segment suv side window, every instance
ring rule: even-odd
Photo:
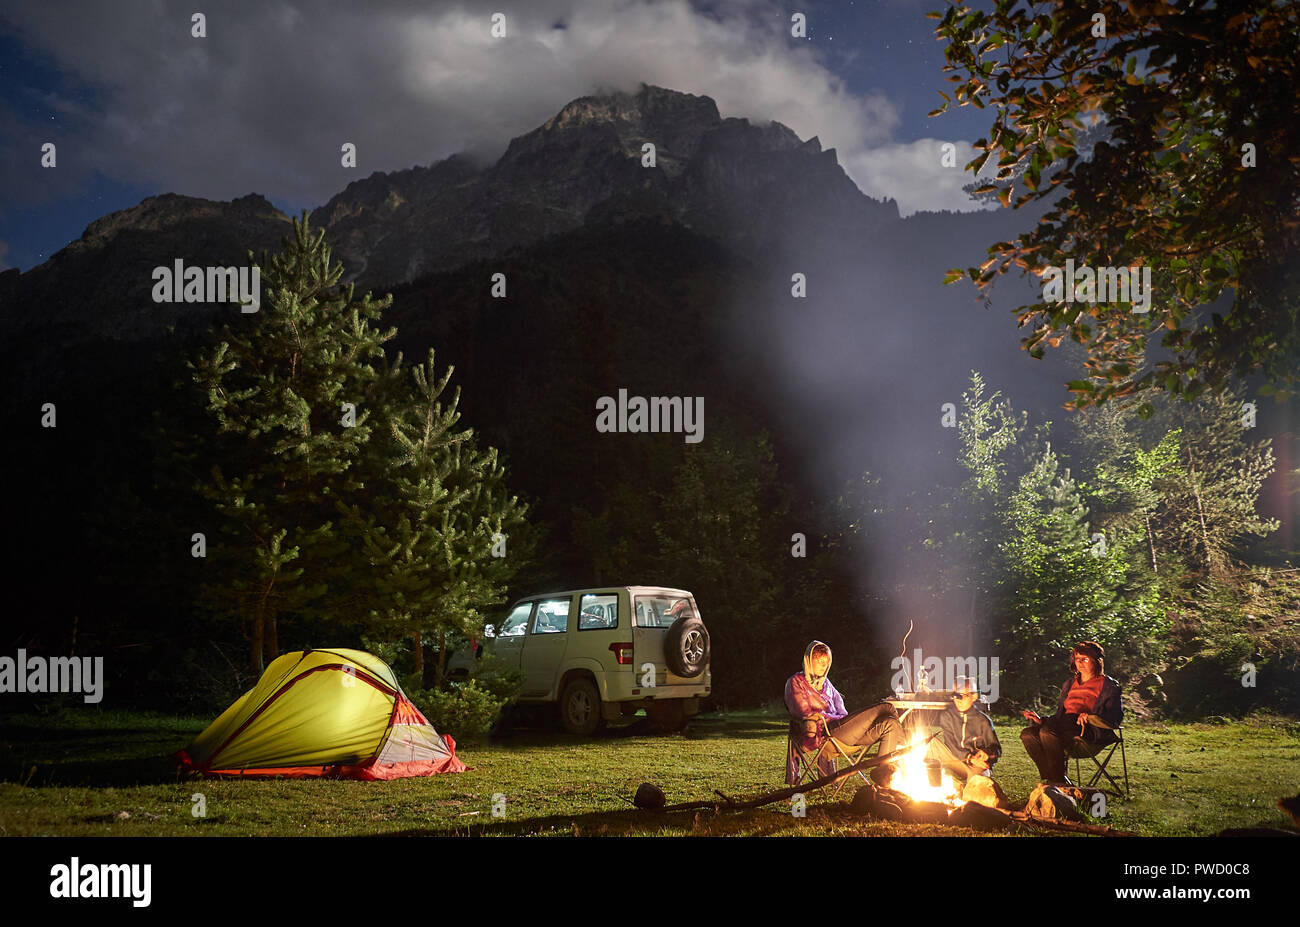
[[[525,632],[529,617],[532,610],[533,603],[524,603],[515,607],[501,625],[497,633],[498,637],[505,637],[522,636]]]
[[[570,598],[561,598],[557,599],[538,601],[531,629],[532,634],[563,633],[567,631],[570,603]]]
[[[578,630],[609,629],[618,627],[618,594],[586,594],[581,597]]]

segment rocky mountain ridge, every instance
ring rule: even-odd
[[[512,140],[502,157],[485,168],[458,154],[430,166],[375,174],[354,182],[310,215],[345,264],[346,280],[377,291],[480,260],[494,259],[588,225],[614,224],[644,218],[679,224],[752,259],[790,239],[808,243],[822,237],[841,242],[871,235],[898,216],[897,206],[862,194],[816,137],[803,141],[785,125],[722,117],[711,98],[642,85],[636,94],[616,92],[574,99],[541,126]],[[289,218],[257,193],[225,203],[166,193],[92,222],[82,236],[35,269],[0,275],[0,322],[10,333],[37,332],[45,344],[149,339],[173,327],[200,328],[223,306],[158,306],[150,298],[152,268],[179,258],[192,265],[246,264],[248,251],[278,250]],[[644,144],[655,145],[655,166],[642,166]]]
[[[646,215],[676,222],[744,251],[760,252],[785,237],[793,226],[837,226],[837,234],[867,233],[899,215],[895,203],[875,201],[860,192],[839,166],[833,149],[823,151],[817,137],[804,141],[782,124],[753,125],[747,119],[721,118],[713,99],[643,85],[638,94],[615,93],[572,100],[545,124],[513,140],[497,163],[479,172],[463,158],[453,157],[428,167],[372,176],[351,185],[311,215],[314,223],[326,229],[352,279],[366,286],[402,283],[428,273],[449,270],[473,260],[493,258],[591,222],[608,222]],[[655,168],[642,167],[644,144],[654,144]]]

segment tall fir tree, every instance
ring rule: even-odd
[[[313,236],[305,216],[294,224],[282,253],[260,259],[264,294],[260,310],[223,326],[215,341],[189,365],[194,382],[206,396],[207,425],[188,444],[189,464],[197,471],[199,492],[214,507],[209,566],[214,578],[202,587],[201,600],[216,613],[240,617],[248,641],[250,670],[258,672],[277,655],[284,621],[296,619],[311,625],[330,624],[340,612],[347,591],[340,566],[348,546],[335,530],[334,502],[365,490],[365,478],[359,464],[373,435],[372,416],[391,398],[396,372],[387,362],[382,345],[396,334],[376,327],[390,300],[354,299],[352,286],[340,287],[342,264],[333,265],[323,232]]]
[[[528,557],[532,547],[524,522],[526,507],[505,492],[503,468],[494,449],[480,450],[470,429],[457,430],[459,390],[445,406],[442,397],[452,374],[452,367],[439,379],[432,349],[425,365],[411,369],[414,391],[394,408],[386,434],[372,443],[376,475],[363,502],[338,503],[345,535],[356,539],[369,573],[357,580],[370,634],[385,640],[409,639],[413,649],[415,674],[424,677],[423,648],[426,636],[439,644],[434,685],[442,685],[450,636],[466,638],[482,635],[483,607],[501,602],[515,565]]]
[[[1065,657],[1076,642],[1090,638],[1108,646],[1119,640],[1120,618],[1118,591],[1124,580],[1124,558],[1121,552],[1098,545],[1090,536],[1088,514],[1077,486],[1048,443],[1010,496],[1003,514],[1005,533],[1000,558],[1007,594],[997,642],[1012,693],[1022,697],[1045,696],[1058,681]]]
[[[960,595],[963,615],[968,625],[968,649],[972,650],[988,636],[990,615],[1000,612],[1001,579],[994,565],[999,562],[997,551],[1004,529],[1000,519],[1014,485],[1016,451],[1026,430],[1027,412],[1016,412],[1000,391],[987,395],[987,385],[979,372],[971,371],[971,388],[963,393],[958,428],[959,447],[958,462],[966,475],[950,509],[955,518],[956,529],[946,545],[953,556],[948,557],[949,590]]]

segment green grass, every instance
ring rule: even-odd
[[[666,792],[669,803],[708,799],[716,788],[734,796],[749,796],[782,787],[786,720],[771,711],[702,716],[686,735],[586,740],[551,731],[525,730],[486,744],[463,744],[458,752],[472,769],[464,774],[379,783],[307,780],[179,780],[166,756],[187,743],[210,719],[79,710],[48,716],[27,715],[0,719],[0,835],[432,835],[767,834],[910,835],[971,833],[958,828],[893,824],[860,819],[847,811],[852,785],[835,798],[812,792],[806,818],[793,818],[788,802],[739,813],[651,814],[634,810],[629,802],[639,782],[652,781]],[[1135,724],[1125,730],[1133,799],[1109,802],[1109,824],[1146,835],[1209,835],[1227,827],[1282,826],[1287,820],[1273,805],[1300,787],[1300,724],[1290,719],[1261,717],[1227,724]],[[995,772],[1012,800],[1023,800],[1038,778],[1018,741],[1019,725],[1002,718],[997,725],[1006,753]],[[491,817],[493,795],[505,795],[505,818]],[[193,794],[206,797],[206,817],[191,814]]]

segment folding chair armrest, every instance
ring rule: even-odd
[[[1087,723],[1091,726],[1111,731],[1118,731],[1123,725],[1112,726],[1096,715],[1089,714]]]
[[[796,732],[808,736],[825,733],[823,726],[823,722],[812,719],[790,718],[790,729],[792,733]]]

